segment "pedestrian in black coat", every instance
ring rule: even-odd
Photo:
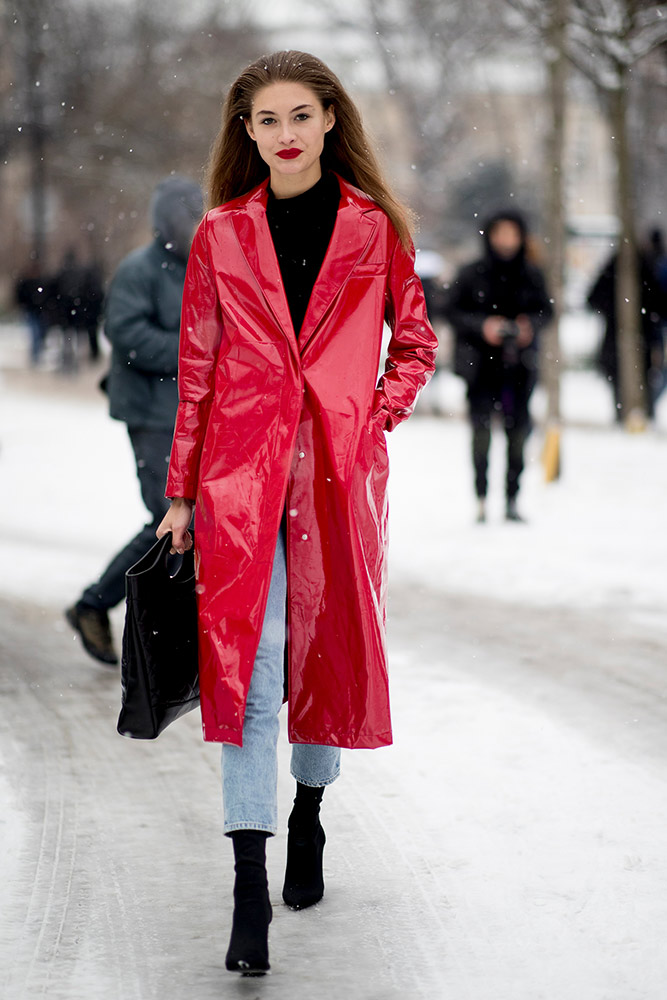
[[[55,297],[55,314],[52,320],[61,327],[63,339],[61,367],[64,372],[75,372],[78,366],[79,334],[87,333],[90,359],[94,362],[99,356],[98,328],[102,311],[103,287],[100,269],[96,264],[84,264],[79,261],[75,250],[70,247],[65,254],[61,268],[52,280]]]
[[[478,499],[478,521],[486,519],[487,473],[492,419],[495,413],[502,418],[507,439],[506,512],[509,520],[521,520],[516,503],[524,460],[524,446],[531,429],[529,400],[537,380],[538,368],[539,333],[553,315],[542,272],[526,259],[527,228],[522,216],[512,210],[494,215],[483,229],[485,252],[480,259],[462,268],[452,284],[445,310],[455,334],[455,372],[466,381],[472,436],[476,494]]]
[[[178,398],[177,377],[181,303],[188,255],[195,228],[204,210],[201,189],[193,182],[181,177],[170,177],[158,184],[151,203],[154,242],[129,254],[120,264],[111,282],[105,308],[105,334],[112,344],[111,369],[105,381],[112,417],[127,423],[143,500],[152,518],[110,563],[98,581],[86,588],[77,603],[66,611],[67,620],[80,634],[86,651],[104,663],[117,663],[107,611],[125,599],[125,572],[155,543],[155,531],[169,506],[164,493]]]
[[[642,342],[643,377],[647,415],[652,419],[655,414],[655,403],[662,384],[662,373],[664,362],[664,349],[661,319],[667,312],[665,292],[661,288],[654,270],[645,255],[637,254],[640,284],[640,330]],[[616,294],[617,254],[614,254],[602,269],[590,290],[587,299],[588,306],[605,320],[605,329],[597,360],[599,369],[612,385],[617,422],[622,420],[621,398],[619,381]]]
[[[48,302],[51,291],[49,283],[46,278],[41,272],[37,261],[31,261],[27,269],[19,278],[15,286],[15,299],[18,305],[23,309],[28,327],[30,338],[30,365],[36,366],[41,358],[49,325],[48,312]]]

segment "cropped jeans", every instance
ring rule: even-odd
[[[265,615],[248,694],[243,730],[243,748],[226,743],[222,748],[222,775],[224,826],[225,835],[240,829],[262,830],[274,835],[277,831],[277,744],[279,732],[279,714],[283,699],[287,583],[285,546],[282,529],[278,536]],[[336,747],[306,744],[292,744],[291,774],[300,783],[311,786],[325,786],[336,780],[340,772],[340,749]]]

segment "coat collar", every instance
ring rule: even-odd
[[[233,226],[242,251],[255,276],[269,308],[282,329],[295,353],[302,354],[306,345],[310,342],[337,295],[374,235],[377,227],[377,222],[373,215],[379,211],[378,206],[363,193],[337,175],[341,190],[341,199],[332,236],[305,315],[298,343],[292,324],[288,305],[266,215],[268,196],[268,179],[229,207]]]

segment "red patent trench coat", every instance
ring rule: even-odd
[[[388,463],[384,434],[411,413],[418,393],[433,372],[436,340],[427,318],[421,283],[387,216],[367,196],[340,179],[341,201],[331,240],[297,342],[266,217],[267,183],[207,214],[197,230],[190,255],[183,299],[179,371],[179,403],[166,494],[196,499],[195,536],[200,638],[200,687],[204,739],[241,745],[245,705],[268,594],[273,557],[283,511],[287,509],[289,738],[292,742],[371,748],[391,743],[385,640],[387,479]],[[392,331],[385,374],[377,384],[384,319]]]

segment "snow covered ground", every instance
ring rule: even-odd
[[[554,485],[542,482],[539,432],[531,441],[521,500],[527,524],[506,524],[502,518],[503,442],[497,434],[492,451],[490,521],[476,526],[460,383],[443,373],[429,395],[451,417],[417,416],[389,436],[391,467],[390,655],[396,744],[385,751],[346,753],[343,780],[326,794],[327,895],[311,913],[291,914],[278,903],[284,836],[270,846],[270,873],[276,913],[271,931],[273,975],[263,981],[234,982],[223,969],[230,883],[228,844],[220,844],[215,753],[199,741],[196,715],[180,720],[154,745],[130,743],[116,736],[117,678],[88,660],[61,620],[61,612],[143,520],[125,428],[109,419],[92,370],[68,379],[52,371],[25,372],[22,330],[0,327],[0,526],[4,571],[0,576],[0,872],[5,896],[0,912],[0,993],[9,1000],[148,997],[349,997],[360,1000],[412,997],[451,1000],[663,1000],[667,980],[666,755],[667,396],[661,402],[655,428],[633,437],[613,427],[608,389],[588,371],[564,375],[563,477]],[[281,808],[286,819],[291,791],[284,743],[281,750]]]

